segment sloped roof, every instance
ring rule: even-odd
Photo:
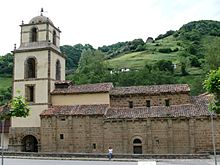
[[[110,119],[119,118],[129,118],[133,119],[138,118],[149,118],[168,117],[194,117],[205,116],[209,116],[209,113],[206,108],[199,108],[193,105],[177,105],[168,107],[157,106],[149,108],[135,108],[131,109],[127,108],[111,108],[107,111],[106,118],[112,118]]]
[[[172,117],[195,117],[210,116],[210,112],[208,110],[208,102],[207,95],[199,95],[201,96],[192,97],[192,104],[173,105],[166,107],[168,106],[153,106],[149,108],[149,107],[132,108],[124,107],[115,107],[109,108],[105,116],[107,118],[111,119],[120,118],[122,119],[127,118],[132,119],[139,118],[143,118]]]
[[[190,92],[190,89],[188,85],[186,84],[170,84],[168,85],[158,85],[140,86],[122,87],[118,87],[114,88],[110,91],[110,95],[119,95],[136,94],[152,94],[169,93],[173,93]]]
[[[41,116],[57,116],[61,115],[74,116],[81,115],[85,116],[90,115],[103,115],[104,118],[109,119],[130,119],[147,118],[151,118],[174,117],[199,117],[210,116],[210,114],[208,110],[208,103],[207,99],[208,95],[199,95],[201,96],[192,97],[192,104],[174,105],[168,106],[163,106],[141,107],[130,108],[126,107],[111,107],[107,104],[84,105],[66,106],[54,106],[46,110],[41,113]]]
[[[98,84],[93,84],[77,85],[71,85],[67,88],[58,88],[53,91],[52,90],[52,94],[70,94],[87,93],[94,93],[109,92],[113,86],[113,84],[111,83],[96,83]]]
[[[78,105],[70,106],[72,105],[60,106],[54,106],[48,109],[43,111],[40,115],[43,116],[54,116],[65,115],[69,116],[84,115],[103,115],[105,114],[107,109],[110,106],[107,104],[95,104],[93,105]]]

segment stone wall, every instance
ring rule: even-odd
[[[151,107],[152,106],[165,106],[165,100],[168,99],[170,100],[170,105],[176,105],[187,104],[191,102],[190,97],[188,94],[163,94],[159,95],[131,95],[115,96],[111,95],[110,98],[110,106],[113,107],[129,107],[129,101],[133,101],[133,106],[136,107],[146,107],[146,101],[149,100],[150,100]]]
[[[34,137],[37,141],[37,146],[36,146],[39,152],[41,150],[41,146],[40,133],[40,128],[38,127],[10,127],[9,134],[9,143],[8,150],[11,151],[24,151],[25,143],[24,141],[25,137],[30,136]]]
[[[99,116],[70,116],[68,117],[62,117],[42,118],[41,137],[42,144],[41,148],[43,152],[64,152],[87,153],[106,153],[109,146],[113,147],[114,153],[121,154],[133,154],[134,147],[133,143],[135,139],[141,140],[142,154],[187,154],[196,153],[208,150],[212,150],[211,127],[209,118],[153,118],[133,120],[131,119],[106,119]],[[217,144],[216,148],[220,150],[220,134],[217,130]],[[215,120],[216,126],[220,127],[220,119]]]
[[[41,129],[42,151],[47,152],[65,152],[90,153],[94,152],[103,153],[103,118],[98,116],[88,117],[90,116],[71,116],[67,117],[63,116],[63,117],[42,118],[41,121],[42,124]]]
[[[119,153],[126,153],[130,154],[133,153],[133,141],[136,137],[142,141],[142,146],[143,154],[188,154],[208,150],[212,150],[211,126],[209,118],[199,118],[195,119],[191,118],[175,119],[160,119],[154,119],[138,120],[116,121],[106,121],[104,125],[105,135],[105,149],[107,146],[111,146],[114,148],[114,152]],[[220,125],[219,119],[215,121],[216,127]],[[217,149],[220,149],[220,141],[217,140]],[[219,130],[217,132],[216,139],[220,138]]]

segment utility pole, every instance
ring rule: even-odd
[[[1,154],[2,160],[1,161],[1,165],[4,165],[4,131],[5,119],[1,119],[2,128],[1,126],[2,129],[0,130],[2,131],[1,136],[1,150],[2,148]],[[2,103],[4,103],[4,95],[0,95],[0,96],[2,99]],[[3,110],[4,112],[4,109]]]
[[[215,165],[217,165],[216,151],[215,142],[215,128],[213,118],[213,114],[214,116],[213,112],[210,112],[211,118],[211,122],[212,136],[213,150],[214,157]]]

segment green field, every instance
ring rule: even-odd
[[[152,64],[160,60],[169,60],[173,62],[174,64],[178,64],[179,63],[178,54],[181,50],[182,49],[179,45],[178,47],[178,42],[171,36],[164,39],[159,40],[154,43],[146,43],[145,47],[146,49],[145,51],[128,53],[126,54],[122,54],[116,57],[109,60],[108,61],[110,65],[111,68],[119,69],[122,68],[131,68],[136,69],[141,68],[147,64]],[[177,48],[180,50],[176,52],[166,53],[160,53],[158,50],[163,48],[169,48],[173,49]]]

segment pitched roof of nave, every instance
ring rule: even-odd
[[[190,92],[190,89],[188,85],[186,84],[178,84],[158,85],[139,86],[121,87],[113,87],[113,84],[111,83],[96,83],[98,84],[93,84],[75,85],[69,84],[68,87],[64,88],[57,88],[50,94],[69,94],[88,93],[92,93],[109,92],[111,96],[112,95],[119,95],[138,94],[152,94],[171,93],[186,93]],[[59,84],[66,83],[66,81],[62,82]]]
[[[43,116],[58,116],[62,115],[67,116],[71,115],[72,116],[81,115],[85,116],[86,115],[104,115],[109,106],[108,104],[96,104],[92,105],[93,104],[89,105],[74,105],[54,106],[48,109],[43,111],[40,115]]]
[[[95,84],[91,84],[77,85],[70,85],[66,88],[57,88],[53,91],[52,92],[51,94],[71,94],[88,93],[96,93],[109,92],[113,86],[113,84],[111,83],[99,83]]]
[[[116,87],[111,90],[110,95],[118,95],[135,94],[152,94],[169,93],[181,93],[190,92],[190,89],[188,85],[186,84],[169,84],[167,85],[155,85],[143,86],[139,86],[121,87]]]
[[[161,106],[143,107],[138,108],[118,107],[110,107],[107,112],[105,116],[105,117],[110,119],[121,118],[121,119],[126,118],[132,119],[137,118],[153,118],[172,117],[195,117],[210,116],[210,112],[208,110],[208,95],[204,96],[205,95],[200,95],[198,96],[192,97],[192,103],[190,104],[175,105],[167,106]]]
[[[210,116],[210,114],[208,110],[208,101],[210,97],[209,95],[203,95],[205,94],[193,97],[192,98],[192,103],[190,104],[175,105],[167,106],[162,106],[140,107],[136,107],[132,108],[124,107],[111,107],[107,104],[86,105],[64,106],[54,106],[46,110],[41,113],[41,116],[75,116],[80,115],[78,116],[101,115],[107,119],[127,119],[150,118],[160,118],[175,117],[173,118],[180,117],[201,117]]]

